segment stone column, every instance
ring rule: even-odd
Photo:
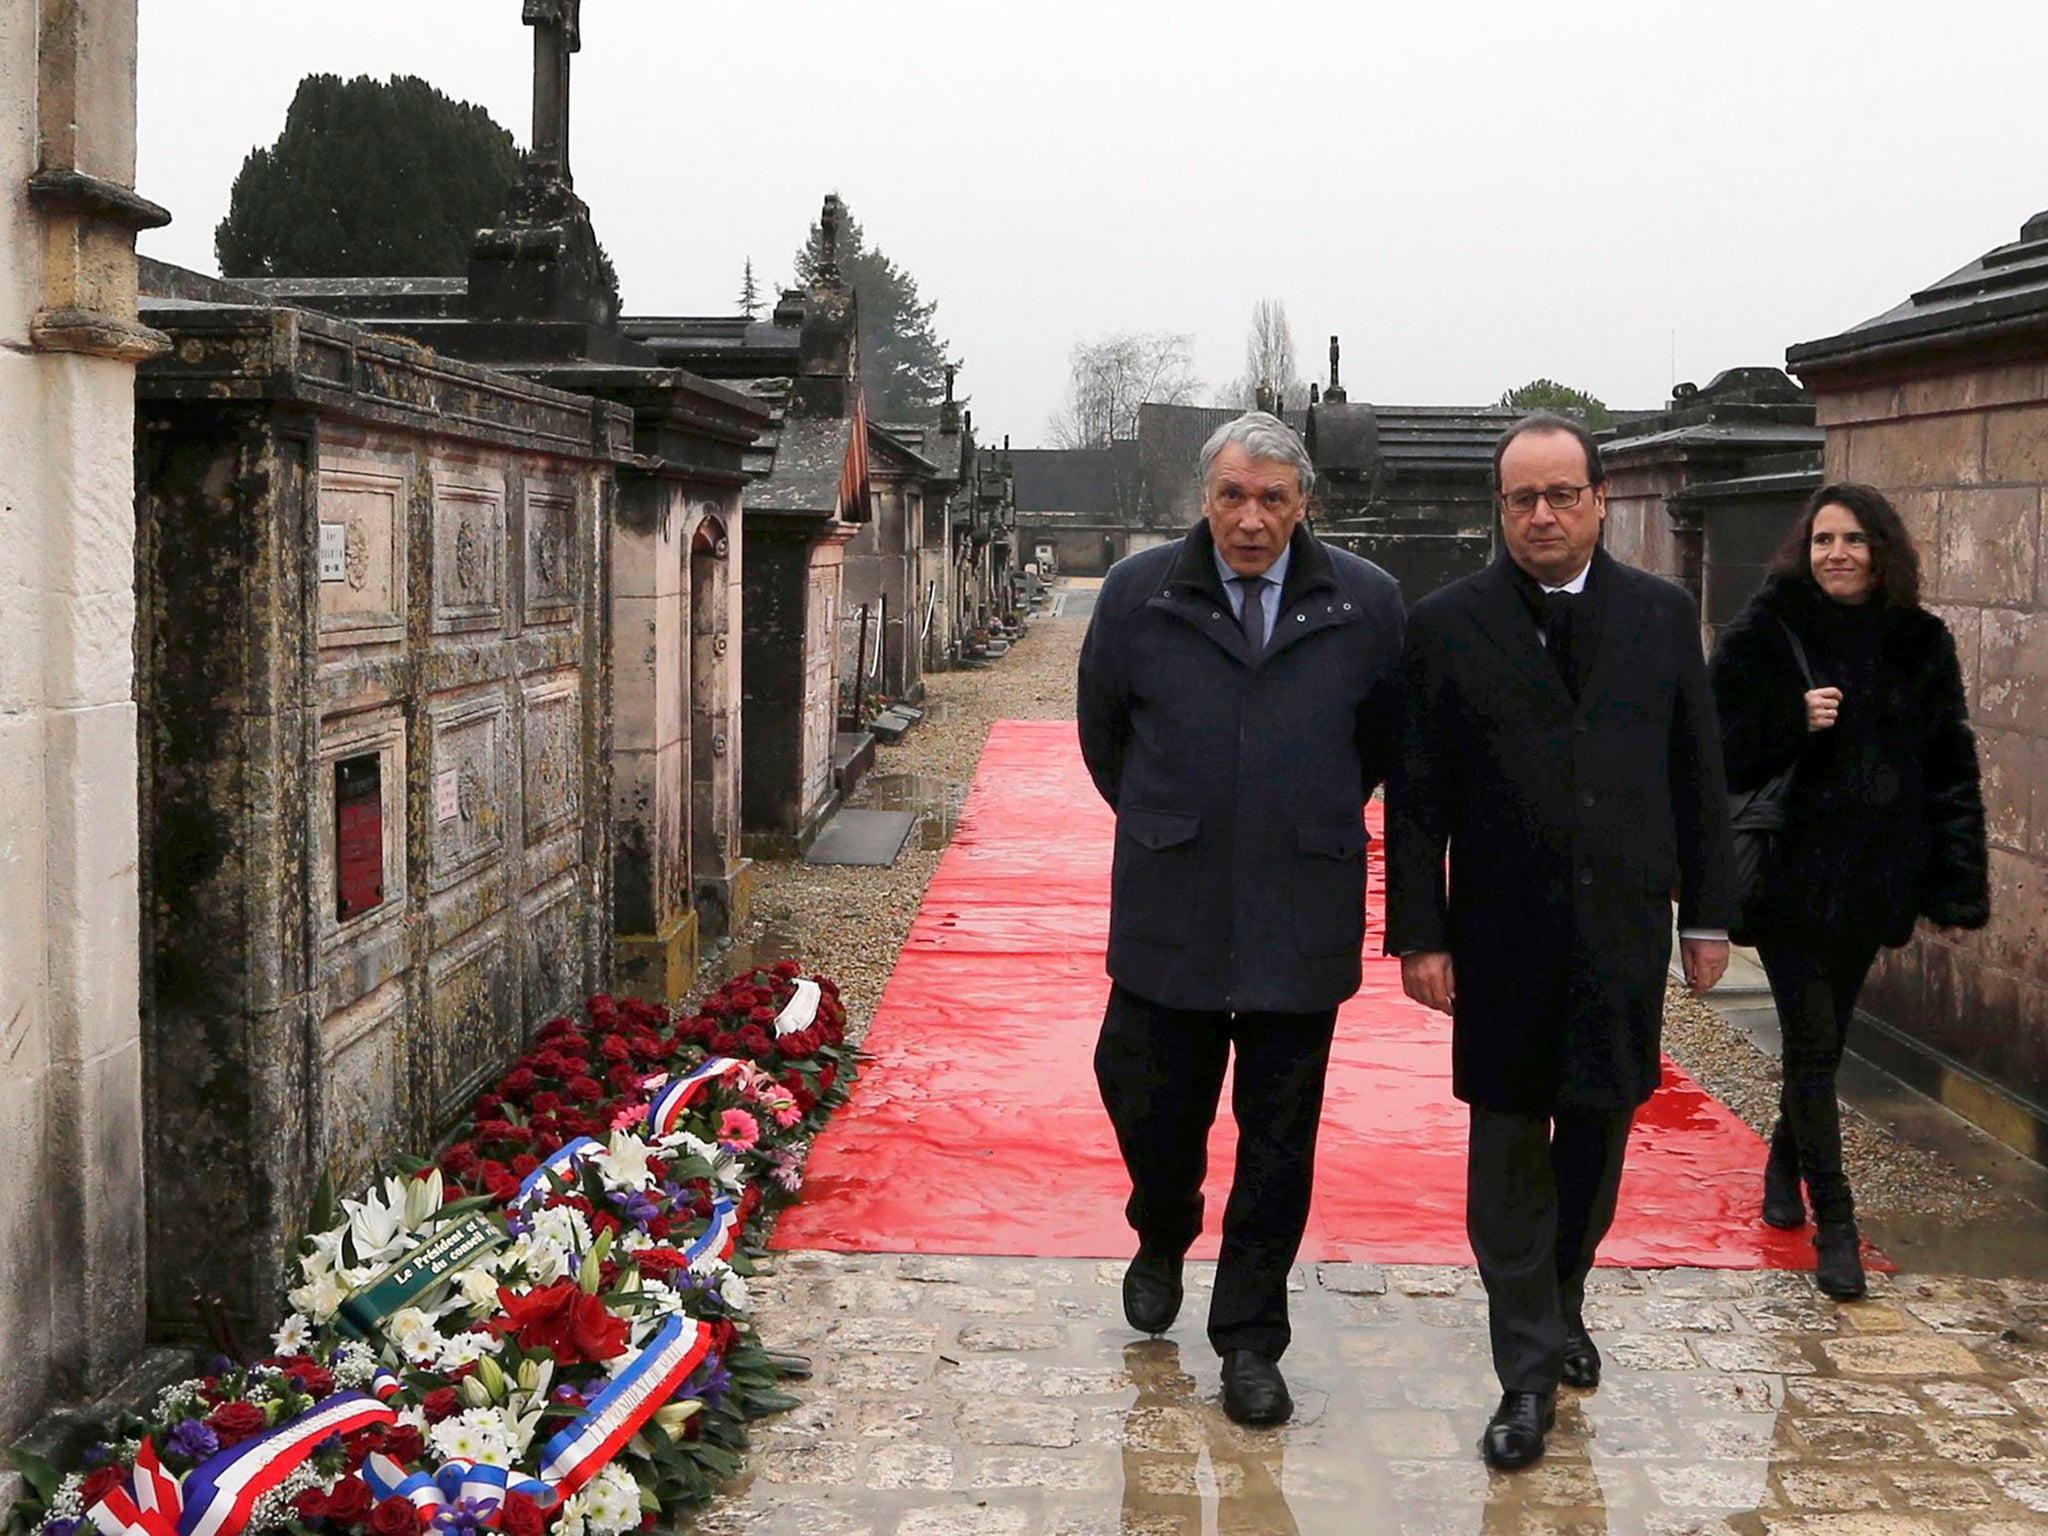
[[[170,217],[134,192],[135,0],[0,0],[0,177],[28,195],[0,198],[0,584],[10,621],[0,652],[0,1142],[11,1158],[0,1214],[0,1442],[52,1401],[106,1386],[142,1343],[144,1238],[138,916],[137,745],[133,685],[134,599],[133,377],[135,363],[166,344],[136,321],[134,233]],[[0,1504],[14,1492],[12,1475],[0,1475]]]

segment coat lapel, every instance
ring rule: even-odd
[[[1475,622],[1494,644],[1525,673],[1534,685],[1569,711],[1571,699],[1509,574],[1509,559],[1504,555],[1473,582]]]
[[[1640,589],[1623,575],[1623,568],[1602,548],[1596,548],[1589,582],[1597,586],[1599,611],[1593,660],[1579,703],[1580,711],[1614,687],[1622,664],[1625,646],[1615,643],[1614,636],[1645,634],[1647,621]]]

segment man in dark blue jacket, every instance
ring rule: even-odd
[[[1133,1188],[1126,1212],[1140,1245],[1123,1283],[1126,1318],[1141,1332],[1163,1333],[1180,1309],[1182,1257],[1201,1230],[1206,1147],[1226,1063],[1235,1050],[1233,1108],[1240,1139],[1208,1327],[1223,1364],[1224,1409],[1241,1424],[1277,1424],[1293,1406],[1277,1364],[1289,1341],[1285,1283],[1306,1224],[1323,1085],[1337,1006],[1360,985],[1366,868],[1363,808],[1386,764],[1404,613],[1397,583],[1375,565],[1322,544],[1303,523],[1315,472],[1299,437],[1275,416],[1253,412],[1222,426],[1202,450],[1203,518],[1182,540],[1120,561],[1103,583],[1081,656],[1077,710],[1082,750],[1099,791],[1117,813],[1107,970],[1113,982],[1094,1063]]]

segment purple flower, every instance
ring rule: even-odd
[[[167,1449],[172,1453],[196,1462],[202,1461],[216,1453],[219,1448],[217,1434],[198,1418],[188,1418],[174,1427],[167,1440]]]
[[[646,1193],[638,1191],[619,1191],[612,1194],[611,1199],[619,1208],[622,1215],[636,1227],[643,1228],[660,1214],[660,1207]]]
[[[473,1536],[496,1509],[499,1501],[493,1499],[483,1500],[459,1499],[440,1508],[433,1517],[432,1528],[451,1536]]]
[[[96,1468],[106,1465],[112,1461],[114,1456],[113,1448],[102,1441],[89,1446],[81,1454],[81,1462],[88,1467]]]
[[[732,1385],[731,1377],[723,1366],[722,1359],[714,1356],[701,1365],[677,1393],[678,1398],[694,1398],[702,1400],[708,1408],[715,1408],[730,1392]]]
[[[81,1519],[57,1517],[46,1521],[39,1529],[39,1536],[74,1536],[84,1523]]]

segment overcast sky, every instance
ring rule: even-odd
[[[1253,302],[1283,300],[1309,377],[1320,376],[1328,334],[1342,333],[1352,397],[1411,404],[1480,402],[1540,374],[1625,406],[1657,405],[1674,381],[1782,358],[1786,345],[1835,333],[2006,240],[2048,201],[2041,82],[2048,55],[2048,7],[2037,0],[1590,0],[1543,4],[1025,0],[586,0],[575,78],[574,173],[634,313],[732,313],[746,256],[764,283],[788,280],[792,256],[826,191],[838,190],[875,243],[914,274],[955,357],[982,433],[1038,445],[1063,392],[1073,342],[1123,329],[1187,331],[1211,389],[1238,373]],[[246,152],[275,139],[300,76],[417,73],[529,139],[531,40],[516,0],[141,0],[139,189],[177,217],[141,242],[147,254],[213,271],[212,232]]]

